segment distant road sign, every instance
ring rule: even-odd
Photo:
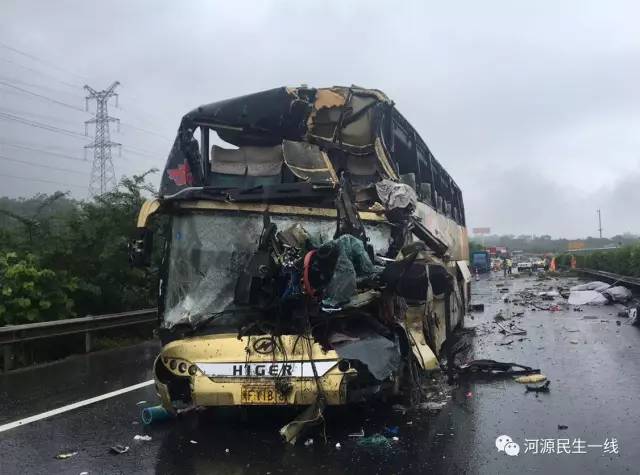
[[[490,227],[479,227],[475,228],[472,228],[472,233],[475,234],[490,234],[491,230],[490,231]]]
[[[587,244],[583,241],[569,241],[567,245],[567,248],[569,251],[574,250],[580,250],[585,248]]]

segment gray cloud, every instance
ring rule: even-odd
[[[595,208],[602,207],[606,234],[640,230],[632,215],[640,202],[630,180],[638,177],[640,111],[640,37],[637,33],[638,4],[631,2],[457,2],[447,5],[437,2],[141,2],[114,1],[107,5],[84,1],[49,2],[43,1],[3,2],[0,6],[0,41],[55,63],[64,72],[0,48],[0,75],[52,88],[38,92],[82,106],[82,92],[5,60],[41,71],[67,82],[100,88],[120,79],[121,110],[111,109],[125,123],[161,134],[164,138],[125,126],[113,138],[146,154],[123,152],[123,158],[113,157],[118,175],[139,172],[153,165],[161,167],[181,115],[199,104],[286,84],[355,84],[382,89],[390,95],[463,189],[470,226],[490,226],[497,232],[530,233],[577,236],[595,233]],[[0,108],[20,111],[33,119],[81,132],[85,114],[0,88]],[[0,142],[29,143],[81,157],[84,140],[0,120]],[[83,185],[88,182],[89,164],[0,146],[0,154],[61,167],[77,167],[77,174],[28,167],[34,178]],[[15,196],[57,189],[58,185],[2,178],[2,193]],[[0,174],[27,176],[27,167],[0,160]],[[78,197],[85,191],[72,187]]]

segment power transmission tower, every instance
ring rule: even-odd
[[[93,196],[101,195],[116,187],[116,182],[115,173],[111,156],[111,147],[121,147],[120,143],[112,142],[110,138],[110,131],[109,126],[110,122],[116,122],[119,130],[120,121],[118,118],[110,117],[108,114],[107,106],[109,98],[116,97],[116,108],[118,105],[118,94],[114,91],[120,83],[116,81],[106,89],[101,91],[97,91],[87,85],[83,87],[90,93],[86,98],[86,110],[88,110],[88,104],[90,99],[96,99],[96,110],[94,118],[85,122],[85,135],[87,135],[88,129],[88,125],[95,123],[95,133],[93,142],[89,144],[85,145],[85,155],[87,149],[94,149],[94,154],[89,189]]]

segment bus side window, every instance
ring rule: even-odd
[[[415,144],[415,139],[412,134],[408,132],[397,124],[393,131],[394,137],[394,158],[398,166],[399,174],[404,175],[412,173],[416,174],[418,173],[418,169]]]

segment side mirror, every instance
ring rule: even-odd
[[[129,243],[129,262],[132,267],[146,267],[150,266],[153,243],[153,232],[146,228],[138,228],[138,236]]]

